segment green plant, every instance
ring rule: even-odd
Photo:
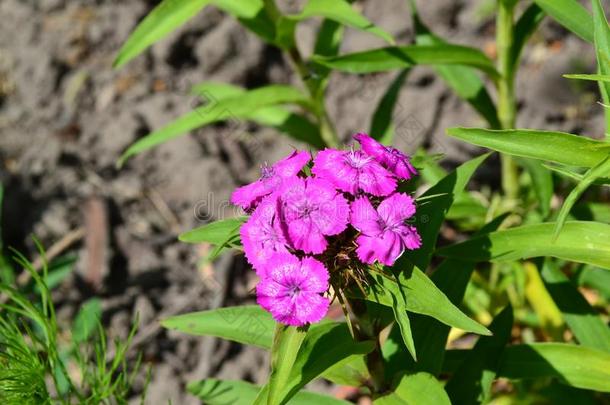
[[[48,267],[44,264],[40,275],[24,256],[14,250],[14,261],[32,276],[37,291],[28,294],[5,283],[0,283],[0,291],[2,299],[0,317],[0,402],[7,404],[45,404],[55,403],[122,404],[127,403],[133,379],[139,367],[139,360],[130,372],[127,364],[126,353],[136,329],[135,325],[126,341],[115,340],[114,345],[114,358],[109,358],[106,333],[100,323],[101,306],[99,300],[93,299],[84,304],[72,325],[70,339],[66,340],[65,330],[58,325],[48,283]],[[38,244],[40,254],[44,256],[43,248]],[[31,300],[33,296],[39,300]]]
[[[418,16],[415,0],[408,2],[416,32],[415,44],[398,46],[389,34],[368,21],[345,1],[308,0],[299,14],[283,15],[273,1],[173,1],[165,0],[144,19],[120,51],[115,64],[121,66],[210,4],[232,15],[263,40],[283,51],[304,83],[301,89],[276,84],[248,91],[229,84],[205,83],[194,87],[195,94],[212,94],[214,100],[136,142],[121,156],[120,165],[130,157],[198,127],[236,117],[272,127],[315,148],[338,147],[340,139],[325,108],[325,92],[332,70],[358,74],[401,70],[372,116],[371,136],[389,145],[393,139],[392,114],[399,90],[411,66],[428,65],[487,122],[488,128],[448,128],[448,135],[500,153],[502,189],[466,190],[470,179],[489,154],[472,159],[448,173],[437,164],[436,158],[421,152],[412,159],[429,188],[417,198],[417,224],[422,247],[406,251],[393,266],[364,266],[363,274],[353,271],[351,251],[336,253],[329,294],[340,302],[347,321],[314,323],[300,327],[281,325],[259,307],[234,307],[183,315],[162,321],[165,327],[197,335],[211,335],[271,350],[270,382],[259,388],[243,382],[208,380],[191,384],[188,390],[210,404],[227,402],[281,404],[290,401],[313,401],[310,393],[299,391],[315,377],[358,388],[378,404],[409,403],[467,403],[515,401],[526,393],[529,401],[552,401],[560,397],[594,401],[610,390],[610,331],[605,318],[583,296],[578,288],[585,285],[600,291],[602,312],[607,312],[608,292],[604,285],[610,266],[610,230],[607,197],[591,187],[610,185],[610,143],[559,132],[514,128],[517,110],[514,84],[524,47],[546,14],[596,48],[599,74],[567,77],[598,81],[608,126],[610,122],[610,32],[600,0],[593,0],[593,16],[576,0],[498,0],[496,14],[496,63],[478,49],[451,44],[433,33]],[[187,243],[209,242],[216,245],[215,255],[226,248],[241,249],[245,218],[220,220],[180,236]],[[389,46],[350,54],[339,54],[344,25],[382,37]],[[304,60],[296,45],[295,28],[300,21],[313,17],[323,17],[312,58]],[[445,220],[459,231],[472,233],[466,241],[446,246],[439,243],[439,233]],[[466,332],[482,334],[470,350],[447,349],[447,344]],[[559,209],[551,204],[554,196],[561,199],[569,183],[576,182]],[[333,273],[355,276],[344,285],[332,279]],[[502,377],[512,381],[504,393],[496,382]],[[414,181],[398,186],[401,193],[414,189]],[[311,176],[312,168],[306,163],[300,178]],[[315,402],[342,403],[334,398],[315,398]],[[494,103],[489,86],[495,87],[497,97]],[[518,4],[527,5],[520,14]]]

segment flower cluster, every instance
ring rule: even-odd
[[[391,266],[406,249],[418,249],[421,244],[421,239],[415,227],[406,223],[415,213],[415,203],[411,196],[397,191],[400,182],[408,180],[417,174],[408,157],[394,148],[385,146],[365,134],[358,134],[353,137],[361,146],[360,150],[346,150],[326,149],[317,153],[314,160],[307,151],[295,152],[271,166],[263,166],[261,178],[255,182],[239,188],[232,195],[231,202],[240,206],[251,215],[240,231],[246,257],[261,279],[256,289],[258,303],[273,315],[277,321],[288,325],[299,326],[320,321],[328,310],[330,299],[324,295],[329,289],[330,272],[339,272],[352,266],[378,263]],[[346,259],[339,262],[338,257]]]

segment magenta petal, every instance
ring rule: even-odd
[[[396,189],[397,184],[391,173],[379,165],[377,164],[370,164],[362,170],[359,176],[359,185],[362,190],[370,194],[377,196],[386,196],[394,192]]]
[[[317,153],[312,170],[312,171],[318,178],[325,179],[332,183],[338,189],[352,194],[356,193],[358,188],[357,173],[353,168],[345,164],[345,151],[341,151],[332,149],[326,149]]]
[[[367,197],[360,197],[351,204],[351,212],[350,221],[354,228],[363,233],[372,236],[381,234],[382,230],[380,226],[380,217],[370,202]]]
[[[377,141],[366,134],[360,133],[353,136],[361,145],[363,151],[373,157],[387,169],[399,178],[407,180],[417,174],[417,172],[410,162],[409,157],[397,149],[392,147],[387,147]]]
[[[403,193],[395,193],[381,202],[377,210],[381,218],[388,224],[401,224],[407,219],[412,217],[416,211],[414,200],[411,196]]]
[[[298,174],[302,169],[311,159],[311,155],[306,151],[294,151],[291,155],[279,161],[273,165],[276,174],[284,178],[294,176]]]
[[[307,253],[320,254],[327,248],[327,242],[324,236],[314,224],[311,220],[293,220],[288,225],[288,231],[291,243],[294,247]]]
[[[325,316],[328,311],[330,300],[317,294],[303,294],[298,297],[295,302],[295,308],[296,312],[295,317],[300,323],[315,323],[320,321]]]
[[[329,300],[320,294],[328,290],[328,273],[323,264],[312,258],[306,258],[301,261],[297,257],[287,253],[280,253],[273,256],[268,263],[269,267],[266,276],[262,278],[256,288],[257,294],[257,302],[266,310],[270,312],[275,320],[288,325],[299,326],[318,321],[324,317],[328,309]]]
[[[238,188],[232,193],[230,200],[232,204],[239,206],[246,211],[250,211],[257,201],[261,198],[269,194],[271,192],[262,181],[258,180],[254,182]]]

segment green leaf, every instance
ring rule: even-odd
[[[610,75],[596,74],[566,74],[562,76],[569,79],[585,80],[592,81],[599,81],[607,83],[610,83]]]
[[[299,350],[308,331],[308,327],[300,328],[278,324],[276,327],[273,344],[271,350],[271,373],[268,384],[269,387],[267,401],[267,405],[278,405],[283,402],[284,397],[283,392],[285,391],[293,365],[297,358]],[[255,401],[255,404],[262,403]]]
[[[602,320],[599,315],[589,304],[570,281],[551,260],[546,260],[541,275],[548,291],[561,312],[564,319],[581,345],[595,349],[610,352],[610,328]]]
[[[603,392],[610,392],[610,387],[607,383],[610,379],[610,353],[576,345],[559,343],[534,343],[509,346],[505,349],[499,365],[498,376],[516,380],[523,379],[533,379],[554,377],[571,386]],[[468,350],[448,350],[442,372],[452,373],[467,356]]]
[[[241,226],[247,219],[247,217],[238,217],[217,221],[211,223],[179,235],[179,240],[188,243],[200,243],[205,242],[218,245],[222,245],[236,236],[239,236],[239,230]]]
[[[592,43],[594,39],[593,30],[593,19],[587,10],[575,0],[534,0],[537,5],[545,11],[545,13],[554,19],[560,24],[580,37],[585,40]]]
[[[323,17],[327,19],[332,20],[347,26],[368,32],[381,38],[392,45],[395,42],[392,36],[388,33],[375,25],[358,12],[345,0],[334,0],[330,2],[326,0],[309,0],[304,7],[300,14],[296,15],[287,16],[288,18],[300,21],[313,17]]]
[[[388,287],[386,279],[383,277],[379,277],[378,280],[381,284],[381,288],[387,288],[392,300],[392,308],[395,320],[398,325],[405,346],[415,361],[417,360],[416,351],[409,318],[407,312],[406,298],[402,289],[392,288],[393,286]]]
[[[220,9],[232,15],[239,21],[241,25],[247,28],[256,34],[266,42],[274,44],[276,32],[276,26],[267,13],[262,0],[214,0],[214,5]]]
[[[501,376],[513,379],[526,379],[552,376],[560,379],[571,386],[603,392],[610,392],[610,353],[596,350],[580,346],[556,343],[539,343],[541,344],[519,345],[513,346],[506,349],[502,358],[499,372]]]
[[[465,162],[444,178],[425,192],[420,198],[433,197],[418,205],[416,216],[417,221],[416,225],[422,238],[422,247],[413,251],[405,251],[404,256],[421,269],[427,269],[433,253],[440,228],[448,211],[457,195],[463,192],[472,175],[475,171],[490,154],[485,154],[466,162]]]
[[[2,238],[3,232],[3,221],[2,214],[3,208],[4,188],[1,182],[0,184],[0,282],[1,282],[7,285],[12,285],[14,281],[15,277],[15,273],[10,261],[5,254],[5,249]]]
[[[567,221],[563,230],[556,240],[552,240],[555,223],[546,223],[529,225],[493,232],[487,235],[475,237],[467,241],[439,249],[436,253],[442,256],[480,262],[485,261],[499,262],[546,256],[551,256],[570,261],[592,264],[603,268],[610,269],[610,225],[596,222],[584,221]]]
[[[309,106],[309,99],[301,92],[294,87],[279,85],[272,85],[256,89],[234,97],[220,99],[198,108],[174,121],[163,128],[147,135],[130,146],[120,157],[118,164],[120,166],[130,157],[197,128],[229,119],[247,119],[252,113],[261,108],[279,104],[294,103]]]
[[[417,314],[411,315],[411,321],[415,345],[419,353],[419,361],[415,363],[403,352],[398,352],[393,349],[397,346],[392,343],[401,339],[393,328],[382,349],[387,365],[386,369],[390,378],[398,371],[407,369],[428,372],[434,375],[438,375],[441,369],[448,335],[450,331],[450,327],[429,317]],[[474,269],[475,263],[457,259],[445,259],[432,274],[431,279],[453,304],[457,306],[462,302],[469,280]],[[482,228],[477,234],[484,234],[497,230],[508,214],[496,218]]]
[[[114,67],[120,67],[138,55],[151,45],[164,37],[193,17],[212,1],[210,0],[163,0],[160,4],[153,9],[136,28],[121,48],[114,62]]]
[[[232,381],[212,379],[208,379],[189,383],[187,387],[188,392],[197,397],[204,403],[208,405],[251,405],[255,399],[260,387],[244,381]],[[351,403],[345,401],[320,394],[306,391],[301,391],[296,394],[289,404],[294,405],[309,405],[314,403],[321,405],[347,405]]]
[[[553,177],[551,171],[547,168],[539,160],[525,159],[518,159],[517,162],[527,170],[532,180],[532,187],[538,199],[539,204],[538,207],[543,218],[547,218],[549,215],[551,207],[551,202],[553,195],[554,186],[553,181]]]
[[[422,271],[415,267],[411,270],[401,271],[398,275],[398,283],[380,275],[373,276],[377,281],[376,285],[369,286],[365,299],[392,308],[394,304],[393,297],[403,293],[406,300],[406,309],[411,312],[430,316],[446,324],[466,331],[484,335],[488,335],[489,331],[483,326],[470,318],[458,309],[435,285]],[[354,292],[353,297],[362,298],[359,292]],[[401,264],[399,259],[399,264],[394,266],[399,269]],[[378,289],[377,285],[383,287]]]
[[[586,286],[598,290],[600,294],[610,301],[610,273],[603,269],[591,266],[585,266],[578,275],[578,285]]]
[[[588,170],[574,189],[570,193],[564,202],[556,220],[556,225],[554,231],[554,239],[558,236],[572,208],[583,193],[597,180],[610,175],[610,156],[609,156],[597,165]]]
[[[511,155],[559,163],[571,166],[590,167],[595,166],[610,154],[610,143],[598,141],[588,138],[566,133],[550,131],[542,131],[522,129],[516,130],[490,130],[478,128],[450,128],[446,131],[449,135],[469,143],[491,149]]]
[[[289,380],[284,391],[282,392],[283,404],[290,400],[300,389],[315,378],[319,376],[336,364],[350,358],[355,355],[363,355],[369,353],[375,346],[374,342],[368,341],[356,342],[352,337],[345,323],[333,323],[329,322],[312,325],[300,349],[297,357],[293,365]],[[269,386],[267,385],[259,392],[258,401],[265,401],[269,392]]]
[[[594,28],[594,41],[597,58],[598,72],[603,75],[610,75],[610,28],[603,8],[599,0],[592,0]],[[600,90],[604,104],[606,105],[610,104],[610,83],[599,81]],[[605,112],[607,137],[610,139],[610,112],[606,107]]]
[[[514,29],[514,38],[511,46],[510,57],[512,64],[511,70],[513,71],[517,69],[523,48],[529,39],[539,26],[545,15],[544,11],[535,3],[529,6],[523,13],[516,23]]]
[[[434,65],[433,68],[457,94],[461,98],[471,104],[474,109],[487,121],[492,128],[500,128],[500,123],[497,114],[496,108],[483,82],[476,73],[474,69],[469,67],[456,65]],[[421,20],[417,11],[414,0],[410,0],[413,23],[416,31],[416,45],[438,45],[447,44],[447,42],[435,35]]]
[[[419,372],[412,374],[408,374],[402,377],[397,385],[391,393],[382,395],[374,400],[373,405],[426,405],[430,404],[439,405],[451,405],[449,398],[440,382],[433,376],[424,372]]]
[[[493,79],[497,79],[499,75],[490,59],[477,49],[463,46],[442,44],[444,45],[419,45],[383,48],[332,57],[326,57],[315,55],[311,59],[317,63],[330,68],[351,73],[369,73],[408,68],[417,65],[462,65],[475,67],[483,71]]]
[[[479,338],[473,349],[469,351],[466,358],[445,386],[452,403],[457,404],[471,404],[488,403],[491,398],[491,386],[496,376],[501,357],[506,346],[510,341],[513,322],[513,308],[509,305],[495,317],[490,326],[493,336]]]
[[[197,312],[167,318],[161,321],[161,325],[167,329],[176,330],[192,335],[205,336],[213,336],[244,344],[249,344],[267,349],[271,347],[274,329],[276,324],[269,313],[256,305],[242,306],[221,308],[213,310]]]
[[[409,71],[410,70],[406,69],[399,73],[390,85],[381,99],[372,117],[370,131],[369,133],[371,137],[387,145],[391,145],[394,133],[394,130],[392,124],[392,117],[396,103],[399,97],[400,92]]]
[[[308,143],[316,149],[321,149],[326,145],[321,137],[319,128],[308,119],[281,106],[272,106],[259,109],[244,117],[246,119],[262,125],[273,127],[299,141]],[[243,88],[229,84],[213,82],[206,82],[197,85],[191,90],[191,94],[199,96],[206,102],[213,102],[242,95],[247,92]]]
[[[86,341],[96,329],[100,321],[102,311],[101,300],[97,298],[92,298],[84,303],[75,318],[72,328],[72,341],[75,345]]]

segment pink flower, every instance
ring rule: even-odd
[[[280,192],[281,209],[283,216],[283,224],[287,232],[288,238],[294,248],[302,250],[307,253],[321,254],[325,249],[328,243],[324,236],[336,235],[346,229],[349,216],[349,206],[346,199],[336,191],[332,184],[322,179],[310,178],[293,178],[286,181]]]
[[[270,312],[275,320],[284,324],[295,326],[299,326],[320,321],[327,313],[329,305],[329,299],[320,295],[328,289],[329,274],[323,264],[312,258],[306,257],[301,260],[288,253],[279,253],[274,255],[268,263],[267,275],[261,279],[256,288],[257,301],[261,307]]]
[[[363,151],[374,158],[383,166],[399,178],[407,180],[417,174],[417,172],[410,162],[409,157],[398,150],[390,146],[387,147],[373,139],[368,134],[360,133],[353,136],[361,145]]]
[[[265,196],[270,194],[282,185],[284,180],[297,175],[301,170],[311,159],[311,155],[307,151],[295,152],[271,166],[264,165],[261,169],[261,178],[254,182],[236,189],[231,196],[231,203],[240,206],[247,211],[251,211],[260,201]]]
[[[421,238],[415,227],[406,224],[405,221],[415,213],[415,207],[413,199],[406,194],[396,193],[382,201],[376,210],[367,198],[363,197],[356,199],[351,205],[351,224],[361,233],[356,240],[357,246],[356,253],[363,262],[371,264],[377,261],[385,265],[392,265],[406,249],[414,250],[421,246]]]
[[[263,199],[262,201],[254,211],[246,223],[241,226],[240,231],[241,238],[246,258],[256,271],[259,276],[264,276],[266,271],[266,265],[272,255],[278,252],[288,252],[286,245],[288,244],[281,227],[280,218],[278,211],[278,199],[276,195],[272,195]]]
[[[371,157],[360,151],[342,151],[331,149],[325,149],[317,154],[314,160],[314,164],[312,171],[317,177],[326,179],[336,186],[340,190],[356,195],[360,190],[376,196],[385,196],[391,194],[396,188],[397,183],[392,174],[385,169]]]

